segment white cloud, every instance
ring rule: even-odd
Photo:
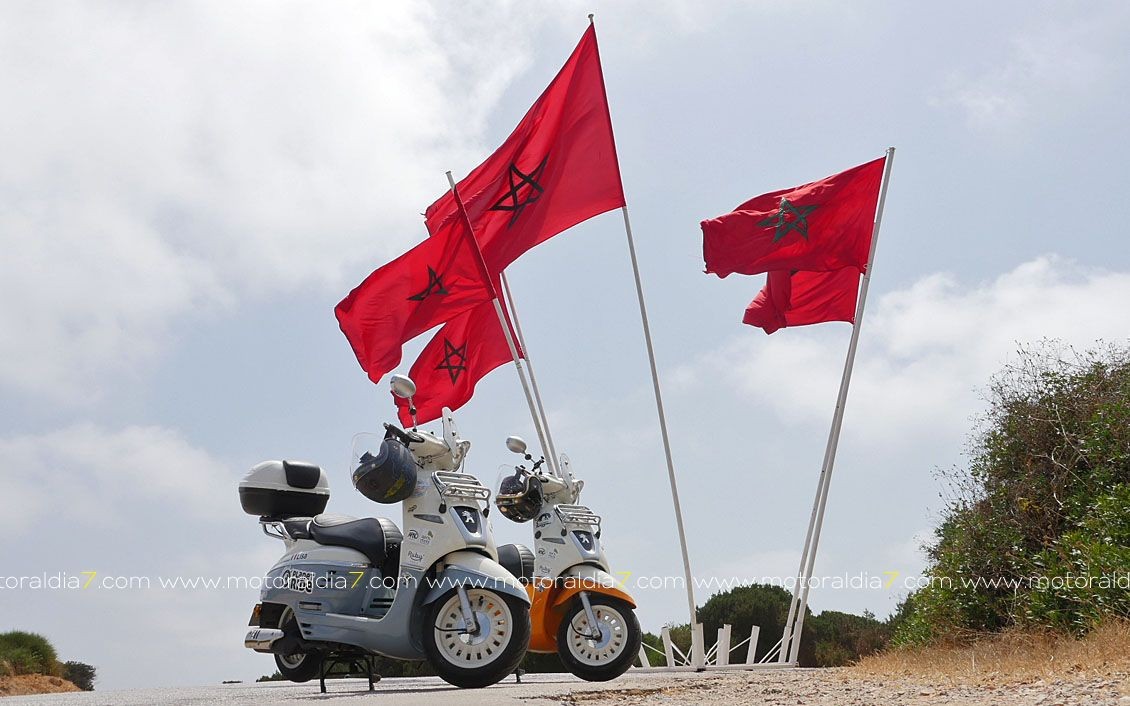
[[[11,505],[0,517],[0,531],[16,541],[25,533],[39,532],[44,524],[74,530],[126,526],[149,514],[191,517],[194,522],[209,522],[228,515],[235,501],[235,483],[241,475],[236,470],[190,443],[175,431],[160,427],[129,427],[110,431],[87,422],[56,431],[0,438],[0,456],[7,470],[0,478],[0,489]]]
[[[0,119],[0,232],[4,249],[0,276],[0,385],[72,402],[95,398],[105,376],[129,370],[151,358],[190,313],[223,307],[239,297],[260,296],[310,285],[343,294],[374,266],[423,236],[418,212],[445,189],[444,170],[482,157],[481,132],[501,92],[529,60],[525,26],[509,21],[521,6],[504,3],[487,16],[470,8],[437,10],[424,3],[358,4],[8,4],[0,17],[0,91],[7,97]]]
[[[1105,86],[1115,68],[1112,58],[1121,44],[1121,39],[1128,17],[1123,8],[1116,7],[1110,12],[1099,12],[1083,20],[1058,20],[1048,21],[1013,36],[1003,43],[1008,52],[999,62],[978,71],[962,70],[951,73],[930,101],[936,106],[956,106],[963,112],[969,125],[976,128],[1009,129],[1043,116],[1073,112],[1093,88]]]
[[[1098,340],[1123,341],[1130,337],[1130,323],[1125,316],[1125,302],[1130,300],[1130,273],[1086,269],[1061,258],[1049,256],[1032,260],[993,280],[976,284],[964,282],[950,273],[926,276],[906,289],[889,292],[871,304],[866,312],[845,423],[852,435],[867,443],[908,444],[927,439],[944,439],[955,445],[969,427],[969,419],[982,407],[978,392],[1021,344],[1051,337],[1086,349]],[[745,395],[792,423],[828,422],[841,371],[848,336],[825,336],[812,329],[785,330],[770,337],[748,335],[705,357],[704,364]]]
[[[97,572],[85,590],[5,589],[23,607],[18,615],[9,615],[7,627],[49,634],[65,658],[85,660],[99,667],[100,688],[163,682],[198,683],[225,678],[251,678],[273,670],[269,659],[249,653],[238,640],[258,593],[254,585],[234,583],[220,588],[162,587],[161,578],[261,577],[283,550],[282,544],[262,536],[254,518],[241,514],[235,486],[243,471],[197,447],[175,431],[155,426],[112,429],[81,423],[58,431],[0,437],[0,456],[6,469],[0,476],[0,495],[6,502],[0,525],[6,544],[3,572],[7,577],[68,576],[86,582],[85,572]],[[112,578],[147,582],[124,590],[100,584]],[[147,649],[119,651],[106,646],[144,644]],[[186,669],[168,675],[166,665],[182,661]]]

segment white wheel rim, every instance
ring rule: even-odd
[[[599,639],[588,636],[595,633],[590,625],[587,614],[583,608],[577,612],[571,620],[568,641],[568,649],[575,659],[588,666],[604,666],[620,655],[627,644],[628,632],[627,622],[622,614],[610,606],[595,603],[592,607],[596,619],[596,627],[600,633]]]
[[[289,655],[277,654],[278,660],[290,669],[295,669],[301,666],[307,657],[306,653],[297,653],[299,654]],[[285,607],[282,613],[278,624],[281,630],[285,626],[289,618],[295,618],[293,611],[290,607]]]
[[[498,658],[508,646],[513,634],[513,621],[509,606],[497,593],[479,589],[473,589],[466,592],[478,629],[475,635],[469,634],[464,629],[463,614],[458,594],[453,594],[438,613],[434,630],[439,652],[446,661],[457,667],[470,668],[489,664]]]

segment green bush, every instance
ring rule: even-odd
[[[0,634],[0,661],[8,664],[7,671],[12,674],[43,674],[59,676],[61,672],[56,651],[49,641],[41,635],[20,631],[13,631]]]
[[[988,396],[989,409],[972,439],[969,467],[950,473],[955,491],[928,551],[931,585],[913,595],[908,612],[895,628],[895,644],[920,644],[938,640],[957,639],[1014,626],[1059,629],[1081,634],[1106,617],[1130,617],[1130,594],[1125,584],[1130,578],[1130,349],[1111,347],[1080,354],[1047,341],[1035,348],[1021,349],[1018,362],[1004,369],[991,383]]]
[[[749,637],[753,624],[761,627],[755,654],[759,661],[775,644],[782,633],[789,609],[792,594],[779,586],[754,584],[714,595],[697,611],[699,621],[703,624],[704,640],[709,645],[716,639],[718,629],[724,624],[731,624],[731,663],[746,662],[749,647],[734,647]],[[885,647],[890,638],[890,628],[867,613],[861,616],[834,611],[826,611],[817,615],[807,612],[798,657],[799,665],[806,667],[825,667],[846,665]],[[671,641],[685,654],[689,654],[691,638],[688,624],[670,627]],[[644,640],[662,650],[661,638],[646,634]]]
[[[96,670],[93,666],[83,663],[75,661],[67,661],[62,668],[62,676],[66,679],[74,684],[84,691],[93,691],[96,678]]]

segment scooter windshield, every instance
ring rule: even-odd
[[[518,467],[511,464],[502,464],[499,468],[496,480],[493,486],[495,498],[505,495],[511,495],[525,486],[525,480],[526,473]]]
[[[379,455],[384,435],[372,432],[363,432],[353,435],[352,450],[349,470],[351,474],[367,461],[374,459]]]

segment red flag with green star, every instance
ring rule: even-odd
[[[768,335],[782,328],[800,326],[832,321],[854,323],[860,276],[859,271],[852,266],[829,272],[775,271],[768,273],[765,286],[746,310],[743,323],[762,328]]]
[[[530,248],[588,219],[625,204],[595,30],[590,26],[561,70],[498,149],[456,185],[491,273],[500,272]],[[461,219],[452,192],[448,191],[425,210],[427,231],[437,235]]]
[[[423,424],[441,417],[443,406],[456,410],[471,399],[478,381],[495,369],[513,359],[493,302],[488,301],[446,323],[427,344],[411,368],[409,375],[417,386],[417,395],[412,399],[417,409],[417,422]],[[400,421],[407,428],[412,422],[407,400],[394,396]]]
[[[475,247],[465,228],[451,228],[421,242],[399,257],[374,271],[336,306],[335,315],[361,366],[375,384],[401,361],[402,343],[494,297],[494,292],[478,263]]]
[[[866,269],[880,185],[885,161],[884,157],[815,182],[758,196],[740,205],[732,212],[702,222],[704,258],[707,272],[723,278],[733,273],[752,274],[773,271],[832,271],[851,266],[861,273]]]

